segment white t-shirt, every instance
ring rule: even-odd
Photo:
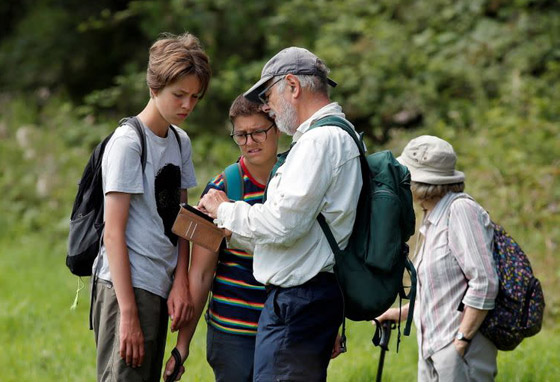
[[[181,149],[175,135],[170,129],[165,139],[156,135],[143,124],[146,141],[146,150],[147,158],[144,173],[140,161],[141,144],[137,134],[131,126],[124,125],[117,128],[106,147],[102,162],[102,176],[104,193],[113,192],[131,193],[131,199],[128,220],[125,234],[131,267],[132,285],[137,288],[141,288],[164,298],[168,296],[172,283],[173,275],[177,262],[177,236],[170,231],[179,209],[180,189],[186,189],[197,185],[192,160],[192,148],[189,136],[181,129],[176,127],[181,143]],[[111,276],[106,255],[106,248],[102,246],[99,258],[101,262],[98,277],[111,282]]]

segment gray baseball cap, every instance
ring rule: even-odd
[[[306,49],[298,47],[290,47],[282,50],[269,60],[265,65],[262,71],[260,80],[252,86],[249,90],[244,93],[244,96],[253,102],[262,103],[257,96],[265,87],[267,81],[276,76],[291,74],[296,75],[316,75],[321,77],[325,77],[325,73],[319,71],[317,63],[318,57]],[[338,83],[327,77],[326,80],[330,86],[335,87]]]

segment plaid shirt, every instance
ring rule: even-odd
[[[417,255],[415,261],[418,274],[418,294],[414,317],[417,333],[420,357],[427,358],[453,341],[462,319],[462,313],[458,309],[461,302],[467,306],[483,310],[494,309],[494,303],[498,290],[498,279],[492,257],[493,229],[489,215],[482,207],[466,194],[447,193],[424,218],[420,231],[421,237],[421,245],[417,247]]]

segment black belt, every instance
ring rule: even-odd
[[[299,285],[293,287],[301,287],[320,284],[327,283],[336,282],[336,276],[331,272],[319,272],[318,274],[309,280],[304,283]],[[266,284],[265,289],[267,294],[271,292],[274,288],[289,289],[278,286],[270,284]]]

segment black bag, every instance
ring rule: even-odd
[[[70,219],[70,225],[67,248],[66,264],[73,274],[79,276],[91,276],[93,263],[98,254],[101,243],[104,225],[104,196],[102,186],[102,159],[105,148],[113,133],[111,133],[94,149],[84,170],[78,185],[78,191],[75,198]],[[142,170],[144,170],[146,162],[146,140],[142,126],[137,117],[123,118],[119,123],[119,127],[126,123],[132,126],[138,135],[141,143],[141,156]]]

